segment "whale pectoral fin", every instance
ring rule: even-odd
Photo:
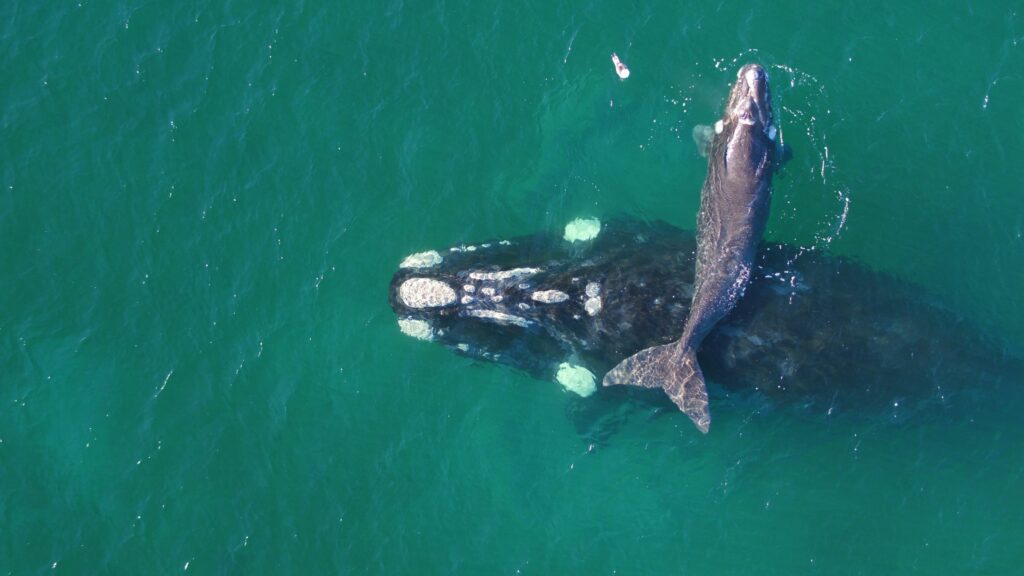
[[[787,144],[778,144],[776,154],[775,171],[778,172],[787,163],[793,158],[793,152],[792,147]]]
[[[708,157],[715,132],[713,127],[708,125],[695,125],[692,131],[692,136],[700,156],[706,158]]]
[[[710,425],[710,418],[705,381],[694,351],[688,350],[680,354],[678,342],[646,349],[627,358],[606,374],[602,381],[604,386],[629,384],[649,388],[662,388],[682,412],[686,414],[701,432],[707,433]]]

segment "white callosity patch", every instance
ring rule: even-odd
[[[777,130],[775,126],[770,124],[767,130],[767,135],[769,139],[774,140],[775,140],[777,134]]]
[[[469,295],[464,295],[461,300],[461,303],[465,305],[474,302],[474,297]]]
[[[426,321],[412,318],[400,318],[398,322],[401,332],[414,338],[428,341],[432,339],[434,335],[433,329]]]
[[[472,293],[475,292],[475,286],[471,284],[467,284],[463,286],[463,290],[468,293]]]
[[[403,304],[411,308],[434,308],[449,305],[455,302],[457,298],[455,291],[445,283],[437,280],[426,278],[412,278],[405,281],[399,289],[399,295]]]
[[[723,132],[724,128],[724,123],[722,120],[718,120],[715,124],[714,126],[714,130],[716,134],[720,134]]]
[[[531,323],[523,318],[511,314],[489,310],[469,310],[468,315],[475,317],[490,320],[500,324],[510,325],[514,325],[522,327],[528,327]]]
[[[435,266],[443,261],[443,257],[436,251],[431,250],[410,255],[405,258],[400,265],[401,268],[426,268]]]
[[[601,226],[600,220],[596,218],[582,219],[584,218],[577,218],[566,225],[564,233],[564,238],[566,241],[573,242],[587,241],[597,237],[600,232]]]
[[[594,374],[584,367],[563,362],[559,365],[556,377],[557,382],[567,390],[577,394],[582,397],[588,397],[596,391],[596,380]]]
[[[495,292],[494,288],[489,286],[488,286],[481,289],[481,293],[486,296],[490,296],[488,297],[494,296]]]
[[[569,295],[564,292],[557,290],[543,290],[541,291],[537,291],[531,294],[531,299],[538,302],[550,304],[563,302],[569,299]]]
[[[542,271],[541,269],[533,268],[517,268],[513,269],[494,272],[480,272],[478,271],[470,273],[470,278],[476,280],[504,280],[516,278],[521,278],[530,276]]]
[[[586,285],[585,292],[587,298],[584,304],[584,308],[589,316],[595,316],[601,312],[603,305],[602,298],[600,297],[601,285],[596,282],[591,282]]]

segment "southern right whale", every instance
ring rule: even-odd
[[[707,393],[703,374],[697,359],[697,351],[711,330],[740,300],[749,281],[754,255],[765,229],[770,205],[772,172],[775,168],[776,144],[768,76],[758,64],[747,64],[739,70],[722,118],[718,121],[708,155],[708,171],[701,195],[697,234],[696,285],[690,310],[679,339],[672,343],[643,350],[624,360],[603,378],[604,385],[629,384],[664,390],[682,412],[687,414],[700,431],[707,433],[710,423]]]
[[[415,254],[405,259],[390,282],[389,299],[403,333],[443,345],[458,355],[509,366],[541,380],[555,381],[581,396],[595,394],[615,403],[615,389],[595,387],[595,378],[637,351],[673,341],[688,315],[694,289],[695,235],[663,223],[624,218],[590,226],[597,236],[575,243],[551,232]],[[708,379],[724,392],[748,392],[818,412],[908,409],[937,403],[944,406],[992,389],[993,383],[1024,374],[1024,363],[1014,350],[928,294],[926,289],[845,259],[778,243],[760,244],[745,297],[706,337],[697,355]],[[584,397],[581,404],[595,406],[605,403]]]

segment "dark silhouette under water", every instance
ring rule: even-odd
[[[863,410],[931,404],[952,406],[955,396],[969,396],[988,385],[1024,374],[1024,363],[1000,341],[983,333],[969,320],[949,310],[919,287],[844,259],[767,242],[759,247],[746,296],[707,336],[697,357],[712,385],[711,396],[747,392],[816,411]],[[584,367],[596,378],[636,351],[673,341],[688,314],[693,291],[695,236],[666,224],[620,219],[605,224],[596,239],[574,244],[557,235],[542,234],[437,253],[438,263],[400,269],[392,279],[389,299],[401,322],[414,322],[426,331],[419,334],[463,355],[508,365],[543,380],[553,380],[563,364]],[[668,401],[616,387],[579,400],[574,410],[583,411],[630,395],[668,407]],[[415,300],[410,290],[427,284],[439,290],[435,300]]]

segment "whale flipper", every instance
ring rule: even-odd
[[[775,171],[777,172],[792,159],[794,155],[792,147],[787,144],[779,144],[776,155],[778,159],[776,162]]]
[[[715,130],[710,125],[695,125],[692,131],[692,136],[697,148],[699,155],[704,158],[707,158],[715,135]]]
[[[603,386],[630,384],[648,388],[662,388],[672,400],[693,422],[702,433],[707,433],[710,425],[710,416],[708,408],[708,397],[702,372],[697,362],[695,351],[691,349],[683,350],[677,341],[666,345],[652,347],[641,351],[627,358],[606,374],[603,380]]]

